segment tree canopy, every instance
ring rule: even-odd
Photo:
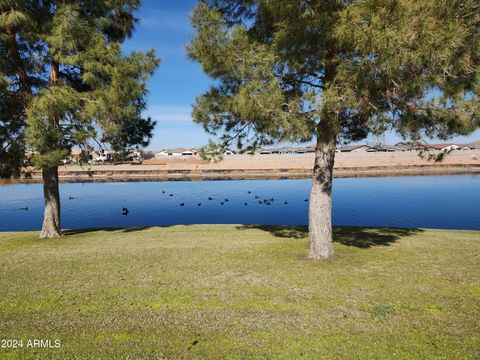
[[[34,163],[39,166],[54,165],[74,146],[83,146],[92,138],[109,143],[118,148],[148,143],[154,124],[152,120],[142,118],[141,113],[145,106],[144,97],[147,91],[146,83],[158,63],[153,50],[147,53],[135,52],[129,55],[123,54],[121,44],[132,32],[136,21],[133,14],[140,4],[140,0],[87,0],[65,1],[1,0],[0,5],[0,48],[3,55],[0,64],[2,102],[17,102],[16,106],[2,106],[1,117],[5,118],[4,127],[14,134],[24,135],[24,139],[29,148],[36,152]],[[14,114],[8,113],[8,109],[20,109]]]
[[[412,138],[429,137],[447,138],[453,135],[469,133],[479,126],[479,101],[480,11],[476,1],[394,0],[328,1],[272,0],[245,0],[229,1],[214,0],[200,2],[191,19],[197,32],[189,47],[189,56],[201,63],[205,72],[218,81],[211,89],[197,99],[193,113],[194,120],[204,125],[208,132],[222,135],[225,143],[235,140],[240,147],[270,144],[276,141],[309,141],[316,132],[316,125],[326,113],[336,113],[335,133],[339,142],[360,140],[371,134],[377,134],[393,129],[403,136]]]

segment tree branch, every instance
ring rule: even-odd
[[[15,32],[10,26],[6,26],[4,31],[7,36],[7,43],[19,75],[22,90],[27,92],[31,94],[32,93],[30,85],[28,76],[22,59],[19,52]]]

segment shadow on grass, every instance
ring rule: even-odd
[[[420,233],[425,230],[414,228],[375,228],[353,227],[333,227],[333,234],[334,242],[349,246],[354,246],[360,248],[369,248],[375,246],[387,246],[403,237]],[[308,238],[308,226],[286,226],[264,225],[241,225],[236,227],[239,230],[243,230],[256,229],[271,233],[274,237],[296,239],[304,239]],[[91,228],[64,230],[63,235],[75,235],[102,231],[127,233],[144,231],[153,228],[150,226],[143,227],[121,228],[120,227],[112,228]],[[169,225],[160,227],[171,227]]]
[[[120,232],[124,233],[137,232],[150,229],[152,227],[150,226],[143,226],[143,227],[121,228],[122,227],[102,228],[94,228],[72,229],[66,229],[62,230],[62,235],[67,235],[65,236],[83,234],[87,233],[96,232],[106,231],[107,232]]]
[[[362,248],[369,248],[375,246],[387,246],[403,237],[412,235],[423,232],[425,230],[413,228],[374,228],[352,227],[333,227],[333,236],[334,242],[340,243],[344,245]],[[236,227],[240,230],[257,229],[268,232],[277,237],[283,238],[302,239],[308,238],[308,226],[280,226],[258,225],[243,225]]]

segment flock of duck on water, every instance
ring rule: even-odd
[[[266,199],[262,199],[259,195],[254,195],[255,204],[256,202],[260,205],[265,205],[270,206],[275,200],[274,198]],[[229,198],[218,199],[212,198],[214,197],[209,196],[207,201],[219,201],[221,206],[230,201]],[[127,216],[130,212],[128,208],[122,206],[122,213],[120,214]],[[24,207],[18,210],[24,210],[28,211],[28,206]],[[186,202],[181,202],[183,203],[179,203],[179,206],[184,207]],[[174,197],[174,193],[169,193],[168,197]],[[198,207],[202,206],[202,201],[196,204]],[[247,206],[250,204],[247,202],[243,202],[243,206]],[[69,200],[74,200],[75,198],[69,195]],[[166,194],[166,190],[162,190],[162,194]],[[284,201],[283,204],[288,205],[288,201]],[[251,190],[246,192],[249,194],[252,194]],[[304,199],[304,202],[308,202],[308,199]]]
[[[257,195],[254,195],[254,198],[255,202],[261,205],[271,205],[275,200],[274,198],[266,199],[261,199],[261,197]],[[226,203],[230,201],[229,198],[218,199],[212,198],[214,197],[209,196],[207,201],[219,201],[220,205],[222,206],[226,204]],[[122,215],[126,215],[125,216],[129,214],[129,209],[124,207],[122,209]],[[187,204],[184,202],[180,203],[179,202],[179,206],[183,207]],[[243,202],[243,206],[247,206],[250,204],[247,202]],[[170,197],[174,197],[174,193],[169,193],[168,196]],[[202,202],[200,202],[196,204],[198,207],[202,206]],[[284,201],[283,203],[284,205],[288,205],[288,201]],[[162,190],[162,194],[166,194],[166,190]],[[251,191],[247,191],[248,195],[253,193]],[[304,199],[304,202],[308,202],[308,199]]]

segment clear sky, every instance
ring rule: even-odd
[[[165,148],[181,147],[198,147],[207,144],[209,135],[204,132],[202,127],[194,123],[191,119],[191,107],[196,97],[209,88],[212,80],[202,73],[201,67],[196,63],[186,58],[185,48],[194,33],[190,23],[189,16],[196,2],[195,0],[181,0],[177,1],[163,0],[144,0],[143,4],[136,16],[140,19],[133,36],[124,45],[124,51],[141,50],[145,51],[154,48],[161,59],[161,63],[154,76],[149,83],[150,92],[147,100],[148,106],[145,114],[158,122],[149,149],[158,150]],[[480,129],[470,136],[455,138],[451,141],[466,143],[480,138]],[[386,134],[385,141],[390,144],[399,141],[398,137],[393,134]]]

